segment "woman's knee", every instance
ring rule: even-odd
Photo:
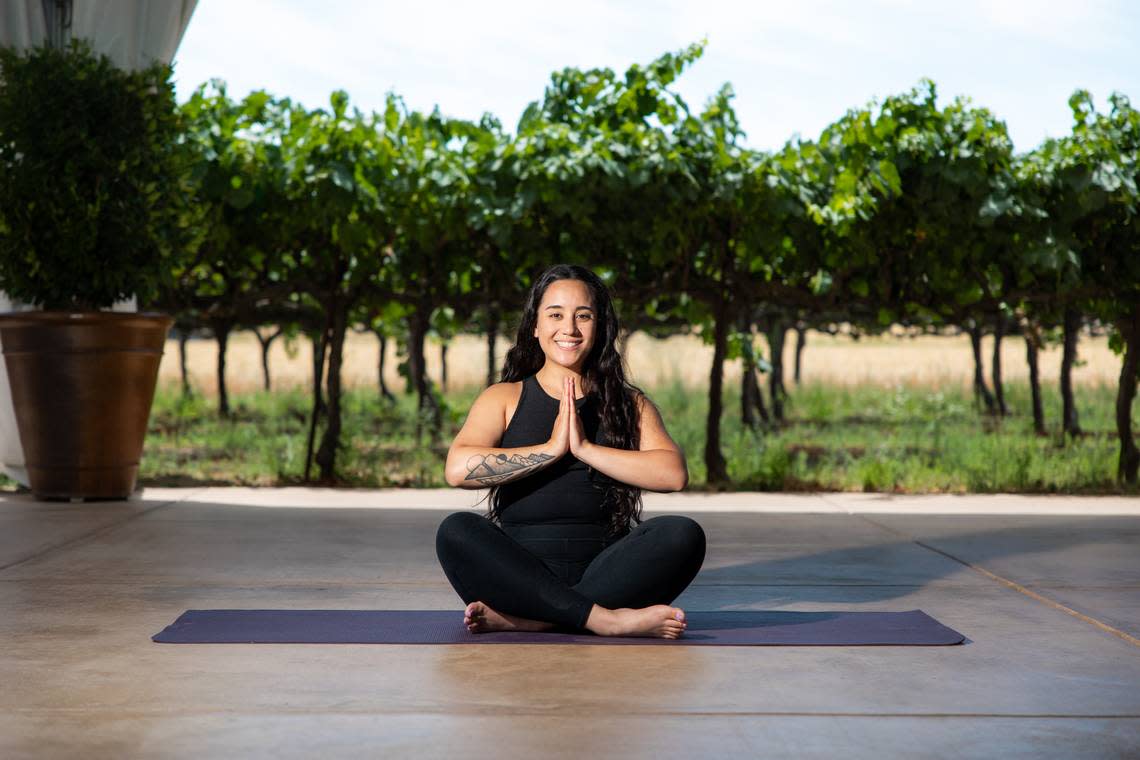
[[[706,549],[706,537],[702,527],[693,519],[687,516],[679,515],[665,515],[651,519],[659,522],[658,529],[664,533],[669,545],[673,547],[675,551],[690,557],[703,559]]]
[[[437,554],[461,545],[471,537],[481,527],[480,522],[487,519],[474,512],[456,512],[446,516],[437,528],[436,541]]]

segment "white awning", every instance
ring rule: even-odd
[[[0,46],[13,47],[19,50],[39,44],[45,39],[46,33],[45,19],[42,0],[9,0],[0,4]]]
[[[107,55],[118,67],[131,70],[144,68],[156,60],[170,64],[187,27],[198,0],[3,0],[0,4],[0,45],[22,49],[42,44],[47,39],[53,23],[57,25],[55,39],[81,38],[89,40],[95,51]]]

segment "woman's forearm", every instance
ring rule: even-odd
[[[576,458],[615,480],[646,490],[662,492],[680,491],[687,485],[688,479],[687,467],[683,455],[675,451],[663,449],[636,451],[613,448],[591,443],[583,446]]]
[[[445,478],[449,485],[460,488],[477,489],[498,485],[520,479],[549,466],[558,458],[550,453],[548,445],[512,448],[499,448],[466,446],[456,448],[449,452],[445,472]]]

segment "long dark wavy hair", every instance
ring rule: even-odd
[[[597,395],[600,421],[599,435],[611,447],[632,450],[638,450],[640,421],[639,400],[644,393],[626,380],[621,357],[616,349],[619,321],[608,290],[600,278],[583,266],[559,264],[546,269],[535,281],[528,294],[522,314],[515,344],[507,353],[501,376],[501,382],[518,382],[536,373],[545,364],[545,355],[534,333],[541,301],[550,284],[559,280],[578,280],[586,285],[591,294],[595,312],[595,342],[583,366],[583,374],[591,391]],[[610,518],[608,533],[620,537],[629,531],[633,523],[641,523],[641,489],[617,481],[590,468],[593,476],[603,484],[606,492],[603,505]],[[499,522],[503,508],[500,487],[490,488],[489,518]]]

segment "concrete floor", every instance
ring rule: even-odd
[[[705,647],[277,645],[158,645],[149,638],[188,608],[370,608],[463,609],[435,560],[433,533],[446,513],[474,503],[471,492],[203,489],[150,489],[127,503],[40,503],[14,495],[0,499],[0,750],[2,758],[417,756],[512,757],[788,757],[1083,758],[1140,757],[1140,499],[1043,497],[891,497],[857,494],[648,495],[646,514],[687,513],[704,525],[709,541],[705,567],[676,604],[689,609],[922,610],[968,637],[965,645],[946,647]]]

